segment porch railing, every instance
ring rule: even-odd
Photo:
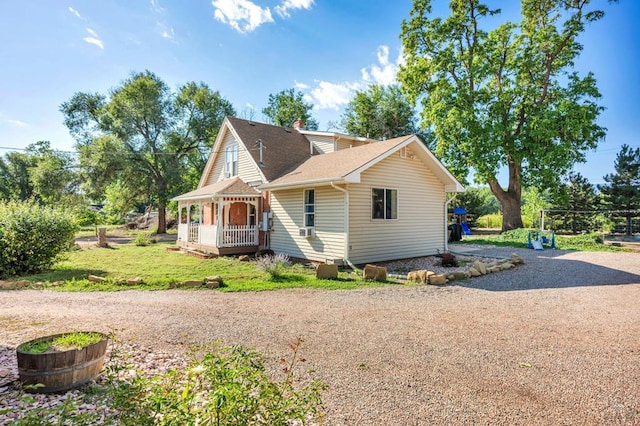
[[[193,243],[199,243],[199,237],[200,225],[198,224],[189,224],[189,229],[188,242]]]
[[[258,230],[257,226],[239,225],[229,225],[224,227],[222,231],[220,247],[230,247],[253,246],[258,246]]]

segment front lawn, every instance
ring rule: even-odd
[[[204,260],[178,252],[166,251],[167,244],[153,244],[142,248],[129,243],[108,248],[93,248],[69,252],[65,261],[58,262],[50,272],[16,278],[14,280],[27,280],[31,283],[43,282],[45,286],[66,291],[110,291],[136,288],[153,290],[170,288],[172,284],[193,280],[202,280],[208,276],[221,275],[225,285],[219,291],[256,291],[298,287],[330,289],[346,289],[366,286],[381,285],[364,281],[355,274],[340,273],[338,280],[320,280],[315,277],[315,271],[298,264],[288,267],[281,276],[273,280],[264,272],[257,270],[255,261],[241,262],[234,257],[224,257]],[[144,283],[131,286],[121,282],[133,277],[142,277]],[[107,278],[106,282],[100,283],[90,282],[87,278],[90,274]],[[61,284],[55,287],[50,284],[56,282]]]

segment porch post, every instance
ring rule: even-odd
[[[222,212],[224,206],[220,198],[216,198],[215,201],[217,205],[216,224],[216,228],[217,230],[216,235],[216,239],[217,247],[221,247],[223,229]]]

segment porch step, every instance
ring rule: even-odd
[[[181,248],[178,246],[176,245],[166,246],[166,251],[180,251]]]
[[[202,259],[211,259],[217,257],[215,254],[211,253],[206,253],[199,251],[191,249],[188,249],[182,248],[181,251],[190,256],[193,256]]]

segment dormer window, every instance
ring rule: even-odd
[[[238,174],[238,145],[234,144],[226,148],[225,153],[225,178],[236,177]]]

